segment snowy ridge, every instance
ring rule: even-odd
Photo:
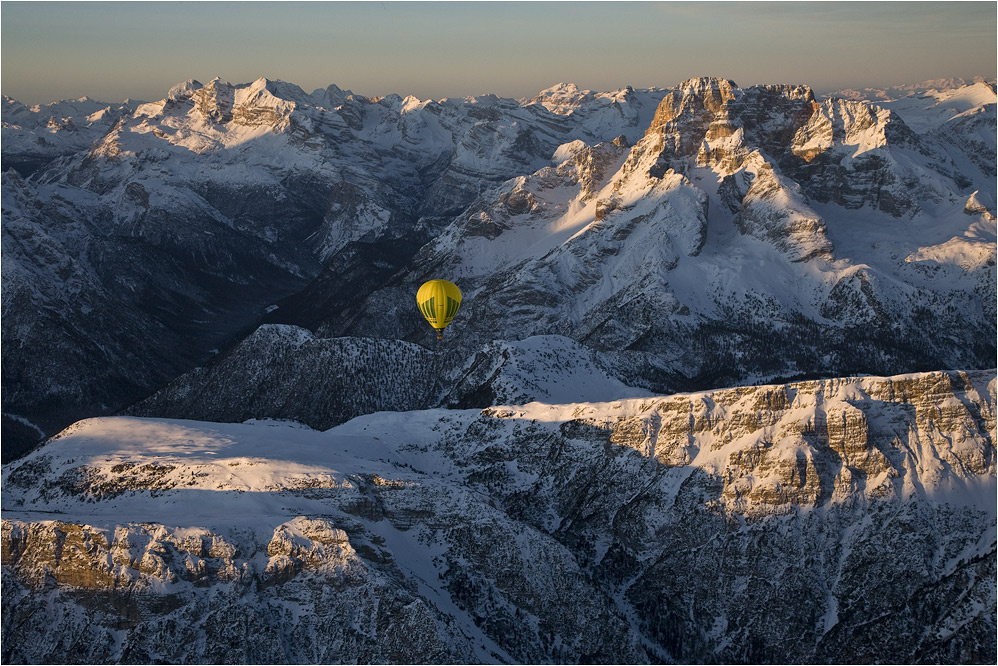
[[[224,651],[248,661],[319,662],[337,660],[489,663],[567,661],[771,661],[778,658],[805,661],[987,661],[994,655],[996,526],[995,381],[993,371],[837,379],[593,403],[512,405],[481,410],[436,410],[365,415],[324,432],[273,420],[228,424],[120,417],[83,420],[3,472],[4,657],[47,661],[49,641],[29,640],[39,632],[82,632],[87,657],[95,661],[150,659],[217,661]],[[36,606],[31,597],[45,598],[46,623],[21,622]],[[114,603],[134,609],[138,622],[119,629]],[[873,639],[884,630],[899,638],[888,646]],[[420,640],[397,642],[412,630]],[[231,620],[248,630],[232,634]]]
[[[540,401],[550,403],[587,400],[603,400],[650,395],[648,391],[628,386],[612,372],[614,360],[561,336],[541,336],[514,342],[493,342],[465,357],[447,349],[429,350],[415,344],[369,338],[318,338],[305,329],[286,325],[265,325],[219,358],[180,377],[150,397],[126,410],[131,415],[237,422],[253,418],[285,419],[324,429],[360,415],[383,411],[401,411],[437,407],[480,407],[500,403]]]
[[[904,98],[916,97],[928,94],[946,93],[956,90],[980,84],[994,88],[996,82],[993,78],[989,80],[982,77],[975,77],[971,82],[961,77],[933,79],[911,84],[900,85],[884,88],[866,88],[862,90],[846,89],[828,93],[825,97],[839,97],[856,101],[889,102]]]
[[[937,129],[944,124],[982,112],[983,107],[995,103],[995,89],[993,84],[978,82],[970,85],[943,91],[932,89],[920,95],[913,95],[883,103],[883,105],[901,116],[909,127],[920,134]]]
[[[23,172],[33,171],[57,158],[84,150],[109,132],[120,119],[133,113],[140,102],[129,100],[119,104],[109,104],[84,97],[77,100],[68,100],[45,105],[26,106],[4,95],[2,113],[2,125],[3,159],[4,171],[13,168]]]
[[[454,379],[443,400],[445,405],[478,404],[517,404],[531,402],[540,402],[550,404],[597,400],[603,401],[652,395],[647,390],[628,386],[611,372],[612,359],[561,336],[536,336],[516,342],[500,341],[490,343],[470,358],[462,368],[451,373]]]

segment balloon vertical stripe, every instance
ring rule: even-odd
[[[442,337],[442,332],[457,314],[460,307],[462,295],[459,288],[454,284],[446,280],[436,279],[424,283],[418,290],[416,299],[418,308],[431,326],[438,331],[438,338]]]

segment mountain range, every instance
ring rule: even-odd
[[[602,663],[689,662],[993,662],[995,658],[996,95],[994,81],[936,81],[920,86],[819,95],[803,84],[740,86],[724,78],[696,78],[670,88],[594,92],[563,83],[521,100],[486,95],[457,99],[369,98],[332,86],[309,93],[282,80],[181,82],[157,102],[77,100],[29,107],[4,97],[2,143],[3,661],[214,662]],[[417,287],[433,277],[453,280],[463,292],[462,308],[439,342],[414,305]]]
[[[594,93],[563,83],[525,101],[484,96],[426,102],[410,97],[365,98],[332,86],[309,94],[291,84],[263,79],[240,86],[218,80],[180,83],[158,102],[105,105],[86,99],[33,108],[3,99],[3,397],[5,461],[81,417],[114,413],[147,397],[247,337],[261,322],[300,326],[323,338],[402,340],[431,349],[431,332],[410,302],[421,281],[446,274],[465,292],[463,310],[443,342],[451,366],[464,366],[492,342],[558,335],[599,355],[617,381],[657,393],[801,378],[991,367],[995,356],[995,89],[986,81],[876,104],[835,98],[819,101],[805,85],[739,87],[725,79],[691,79],[674,88]],[[417,406],[439,406],[454,387],[444,381]]]

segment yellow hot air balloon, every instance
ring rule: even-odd
[[[417,293],[416,300],[420,311],[433,328],[437,330],[437,340],[442,339],[443,330],[452,320],[457,313],[462,299],[461,291],[454,283],[441,279],[435,279],[422,284]]]

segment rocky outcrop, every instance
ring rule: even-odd
[[[688,401],[672,397],[648,408],[648,415],[612,423],[609,441],[633,446],[669,466],[687,465],[702,455],[715,460],[713,470],[724,483],[720,498],[729,510],[744,515],[769,515],[789,508],[812,507],[854,501],[857,495],[875,499],[887,496],[902,498],[923,490],[926,478],[932,487],[949,485],[946,479],[986,477],[995,470],[995,413],[987,393],[995,386],[984,373],[934,373],[873,381],[837,380],[804,382],[771,388],[744,388],[694,395]],[[711,455],[731,448],[733,442],[743,443],[726,457]],[[931,450],[932,462],[926,462],[918,452]],[[966,437],[971,432],[981,433],[981,437]]]
[[[821,202],[833,202],[847,209],[856,209],[869,205],[897,218],[918,210],[920,200],[940,200],[941,194],[929,185],[920,183],[917,174],[906,170],[897,163],[891,152],[891,148],[923,150],[917,137],[898,116],[883,108],[842,100],[829,100],[817,107],[806,124],[800,127],[793,139],[790,150],[805,163],[790,167],[790,173],[806,182],[809,195]]]
[[[885,109],[858,102],[831,99],[819,104],[807,86],[757,86],[739,90],[731,80],[697,79],[685,82],[663,100],[645,137],[658,157],[649,174],[658,177],[668,168],[685,171],[693,164],[721,169],[723,174],[736,174],[757,149],[770,169],[777,168],[801,186],[804,195],[820,202],[833,202],[850,210],[868,205],[899,218],[917,210],[919,200],[940,198],[940,193],[931,186],[919,184],[919,174],[895,159],[892,150],[909,148],[925,151],[917,137],[897,115]],[[918,186],[919,193],[913,197],[912,186]]]
[[[269,543],[252,545],[260,551],[242,552],[223,538],[204,529],[168,530],[161,526],[121,525],[110,534],[67,523],[29,524],[4,521],[3,537],[5,571],[35,571],[38,579],[4,576],[4,599],[10,599],[10,626],[26,629],[42,618],[31,600],[46,597],[54,602],[44,613],[47,627],[71,628],[77,636],[50,637],[27,651],[4,642],[4,659],[18,661],[29,655],[43,661],[71,659],[78,663],[150,662],[158,660],[215,663],[322,663],[342,660],[345,655],[364,662],[451,663],[471,660],[472,652],[409,590],[360,559],[351,546],[346,533],[322,520],[299,518],[278,527]],[[257,575],[250,564],[255,559],[264,558],[264,570]],[[75,600],[88,600],[74,608]]]
[[[747,172],[750,176],[750,183],[741,200],[735,223],[741,232],[773,245],[793,262],[801,262],[816,258],[830,259],[833,255],[833,245],[828,236],[827,226],[824,220],[804,203],[799,187],[776,173],[771,164],[758,160],[758,168]]]

